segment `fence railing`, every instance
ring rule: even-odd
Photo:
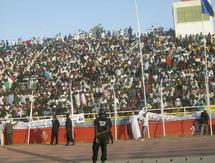
[[[164,114],[167,115],[184,116],[186,116],[194,113],[194,112],[203,110],[208,106],[189,106],[185,107],[180,107],[168,108],[164,108]],[[127,110],[125,111],[117,111],[117,117],[120,118],[128,118],[134,113],[136,114],[140,111],[138,110]],[[23,121],[28,121],[30,120],[30,116],[25,117],[11,118],[6,119],[2,119],[0,120],[4,120],[2,121],[7,120],[18,121],[16,120]],[[87,120],[91,120],[96,118],[97,117],[97,113],[86,113],[85,112],[84,117]],[[52,118],[52,116],[34,116],[33,115],[32,120],[37,120],[48,119]],[[150,112],[161,114],[161,109],[159,108],[157,109],[148,109],[149,113]],[[107,112],[107,116],[110,118],[114,119],[115,117],[115,112]],[[211,113],[214,114],[215,114],[215,105],[210,105],[210,108],[212,108],[214,107],[214,111],[213,109],[211,109]],[[66,116],[67,115],[57,115],[58,118],[62,118]]]

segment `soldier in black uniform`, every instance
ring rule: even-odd
[[[200,121],[201,119],[201,134],[202,136],[204,132],[204,128],[206,132],[206,135],[208,135],[208,124],[209,116],[207,112],[207,110],[203,110],[205,111],[201,112]]]
[[[56,116],[55,114],[53,117],[52,124],[52,128],[51,143],[49,144],[53,145],[54,139],[55,138],[56,139],[55,144],[58,144],[58,133],[60,125],[59,121]]]
[[[110,123],[108,123],[108,122],[105,110],[101,109],[100,109],[98,114],[99,116],[95,119],[94,123],[95,129],[95,136],[92,148],[93,152],[93,158],[92,156],[93,163],[96,163],[97,160],[99,147],[101,146],[101,148],[102,154],[101,159],[103,163],[107,160],[107,144],[108,136],[110,129]]]
[[[113,138],[112,131],[111,130],[112,126],[112,122],[110,118],[107,118],[109,128],[108,137],[108,142],[107,143],[109,144],[111,140],[111,144],[113,144],[114,143]]]
[[[17,120],[17,122],[13,124],[12,121],[10,121],[6,123],[6,127],[7,141],[8,146],[9,145],[13,144],[13,126],[15,126],[18,122]]]
[[[73,146],[74,145],[74,141],[72,133],[72,121],[69,116],[69,114],[67,114],[66,117],[66,125],[65,123],[66,129],[66,133],[67,141],[66,145],[70,145],[69,144],[71,141]]]

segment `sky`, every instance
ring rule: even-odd
[[[79,30],[89,31],[91,29],[96,25],[101,24],[105,29],[110,31],[122,29],[131,26],[137,32],[137,25],[134,0],[0,0],[0,40],[15,40],[19,38],[26,39],[30,39],[33,37],[40,37],[44,36],[48,37],[52,37],[59,33],[63,35],[78,33]],[[142,33],[148,30],[152,25],[156,27],[173,28],[172,5],[173,0],[137,0]]]

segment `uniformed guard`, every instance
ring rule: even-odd
[[[71,141],[73,146],[74,144],[74,142],[72,130],[72,121],[69,116],[70,115],[69,112],[66,116],[66,124],[65,122],[66,130],[66,135],[67,141],[66,145],[70,145],[69,144]]]
[[[56,116],[55,114],[53,117],[52,124],[52,128],[51,143],[49,144],[53,145],[54,139],[55,138],[56,139],[55,144],[58,144],[58,133],[60,125],[59,121]]]
[[[114,142],[113,140],[112,129],[111,131],[112,126],[112,122],[110,118],[107,118],[108,125],[109,127],[108,138],[108,142],[107,143],[109,144],[111,140],[111,144],[115,143]]]
[[[97,160],[99,147],[101,146],[102,156],[101,154],[101,159],[103,163],[107,160],[107,142],[109,134],[110,128],[107,118],[106,113],[104,109],[99,109],[98,116],[95,120],[94,123],[95,138],[94,139],[92,148],[93,152],[93,158],[92,156],[93,163],[96,163]]]
[[[11,120],[6,123],[6,127],[7,141],[7,145],[9,145],[13,144],[13,128],[18,122],[18,121],[14,123],[13,124]]]

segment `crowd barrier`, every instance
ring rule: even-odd
[[[137,110],[133,110],[129,111],[125,111],[117,112],[117,118],[116,125],[113,121],[112,132],[115,139],[119,140],[127,140],[133,138],[129,121],[129,117],[134,113],[139,111]],[[193,136],[193,125],[194,119],[183,120],[165,121],[165,132],[167,137],[173,137]],[[74,136],[76,142],[92,142],[94,137],[94,132],[93,121],[96,117],[96,113],[93,113],[84,115],[85,119],[85,124],[81,126],[77,124],[74,128]],[[51,133],[51,127],[47,128],[32,128],[30,134],[30,139],[29,143],[38,144],[36,143],[42,144],[40,143],[46,144],[50,143]],[[149,133],[151,139],[156,138],[163,137],[163,121],[149,121]],[[13,136],[14,144],[28,144],[28,129],[14,129]],[[165,115],[170,114],[178,115],[180,116],[190,114],[198,110],[198,107],[191,107],[187,108],[176,108],[172,109],[168,108],[165,109]],[[63,125],[59,130],[59,143],[61,144],[66,142],[66,137],[65,135],[66,131]],[[49,119],[52,117],[33,117],[33,120]],[[14,118],[13,121],[20,120],[28,120],[28,116],[24,118]],[[114,113],[108,113],[108,115],[114,121]],[[149,112],[158,112],[158,109],[154,109]],[[215,119],[212,119],[212,123],[215,124]],[[6,133],[5,135],[5,142],[7,142]],[[57,117],[65,117],[64,115],[60,115]],[[117,137],[115,137],[115,132],[117,132]],[[183,112],[178,112],[179,110],[183,110]],[[213,125],[213,129],[215,129],[215,126]]]

